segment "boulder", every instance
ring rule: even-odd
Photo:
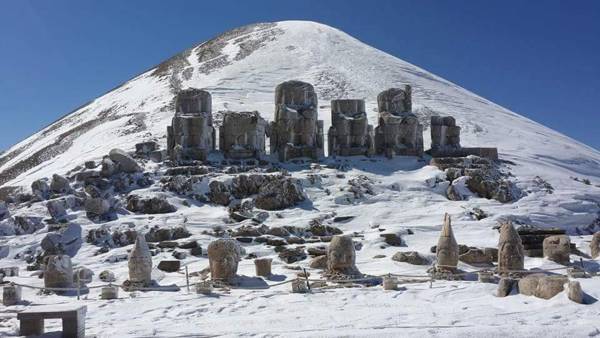
[[[531,274],[523,278],[518,281],[519,292],[524,295],[531,296],[535,296],[536,292],[540,279],[546,276],[546,275],[542,273],[536,274]]]
[[[317,236],[328,236],[339,235],[343,234],[343,231],[339,228],[323,224],[321,222],[315,221],[310,223],[308,228],[307,231],[309,231],[312,235]]]
[[[312,259],[309,264],[309,267],[315,269],[326,269],[327,267],[327,256],[325,255],[320,255],[322,256],[318,256]]]
[[[13,217],[14,227],[14,231],[16,235],[32,234],[44,227],[41,217],[29,216],[23,216],[19,215]]]
[[[355,246],[352,237],[336,235],[332,239],[328,248],[327,257],[327,271],[330,276],[337,276],[341,275],[348,276],[360,276],[361,274],[355,264],[356,255],[355,252]]]
[[[50,186],[50,190],[54,193],[59,194],[63,194],[71,192],[71,187],[68,179],[67,179],[63,176],[56,174],[54,174],[51,181]]]
[[[108,157],[104,157],[101,162],[101,168],[100,172],[101,176],[106,177],[110,177],[118,173],[119,172],[119,168],[117,164]]]
[[[384,234],[380,234],[380,237],[384,238],[385,243],[391,246],[397,246],[395,247],[403,246],[405,245],[400,235],[399,235],[395,233],[386,233]]]
[[[504,278],[501,278],[498,285],[497,294],[498,297],[505,297],[511,294],[512,290],[514,289],[517,284],[517,281],[511,278],[506,277],[502,277]]]
[[[4,201],[0,201],[0,220],[2,220],[10,216],[10,213],[6,204]]]
[[[564,276],[546,276],[539,279],[535,294],[536,297],[545,299],[549,299],[553,297],[564,290],[564,284],[568,283],[568,278]]]
[[[305,200],[305,195],[302,186],[297,180],[290,178],[281,178],[270,182],[260,187],[255,203],[256,207],[265,210],[281,210],[295,205]]]
[[[488,251],[487,253],[484,249],[475,248],[471,248],[465,253],[459,255],[459,261],[472,265],[492,265],[494,261],[492,254]]]
[[[143,155],[147,156],[151,153],[159,149],[159,146],[157,142],[153,141],[148,141],[144,142],[135,144],[135,149],[136,149],[135,153],[138,155]]]
[[[48,261],[47,261],[43,276],[44,276],[44,286],[48,288],[69,288],[73,287],[73,271],[70,257],[66,255],[53,255],[48,257]]]
[[[55,222],[62,222],[66,221],[67,215],[67,206],[64,200],[62,199],[55,199],[47,202],[46,205],[48,211],[50,215]]]
[[[418,265],[429,265],[429,260],[416,251],[409,251],[407,252],[398,252],[392,256],[392,260],[400,262],[404,262],[409,264]]]
[[[102,218],[110,212],[110,204],[108,200],[101,198],[87,198],[84,203],[84,208],[89,219],[90,218]]]
[[[229,205],[232,199],[231,194],[227,186],[224,182],[218,181],[212,181],[209,185],[209,191],[207,195],[210,201],[213,203],[225,206]]]
[[[169,203],[164,196],[145,197],[141,197],[137,195],[129,195],[127,198],[127,210],[138,213],[149,214],[160,214],[176,212],[177,208]]]
[[[207,249],[208,254],[211,277],[214,280],[218,280],[228,282],[232,280],[237,274],[238,263],[241,259],[241,248],[238,243],[238,242],[232,239],[219,239],[210,243]]]
[[[129,154],[124,151],[120,149],[112,149],[109,153],[109,157],[112,161],[118,165],[120,170],[126,173],[133,173],[140,172],[143,170],[136,161]]]
[[[557,263],[564,265],[568,265],[570,261],[570,238],[566,235],[560,235],[556,236],[552,236],[548,237],[543,240],[543,253],[546,258]]]
[[[298,247],[296,248],[286,248],[279,252],[279,258],[281,259],[288,264],[303,260],[307,258],[307,255],[303,247]]]
[[[40,244],[43,250],[45,256],[52,255],[66,255],[73,257],[76,255],[82,244],[82,230],[80,225],[76,224],[70,224],[56,232],[48,233],[42,240]]]
[[[47,179],[38,179],[31,184],[32,194],[36,197],[41,200],[45,200],[49,198],[50,194],[50,188],[46,180]]]
[[[157,268],[162,271],[167,272],[176,272],[180,270],[181,266],[181,262],[178,260],[164,260],[160,262],[159,263],[157,267]]]

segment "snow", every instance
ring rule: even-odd
[[[181,86],[206,88],[213,94],[213,110],[258,110],[265,119],[273,120],[273,100],[275,85],[293,78],[313,83],[319,95],[320,116],[329,128],[329,100],[339,98],[365,98],[370,123],[376,125],[376,95],[391,86],[413,85],[414,111],[454,116],[462,129],[462,146],[498,146],[500,158],[514,163],[508,165],[516,183],[527,195],[508,205],[474,196],[461,189],[469,197],[464,201],[450,201],[444,196],[448,183],[438,183],[443,173],[413,157],[367,159],[363,157],[328,159],[317,168],[291,164],[282,165],[295,177],[302,179],[309,199],[298,207],[270,213],[267,226],[306,226],[311,219],[335,213],[339,216],[356,216],[346,223],[334,223],[347,234],[359,233],[362,247],[357,253],[357,265],[361,272],[376,275],[391,273],[425,275],[427,267],[392,261],[390,256],[399,251],[417,251],[432,258],[430,247],[436,244],[445,212],[450,213],[457,243],[482,247],[496,247],[499,233],[492,228],[506,218],[537,226],[565,228],[580,251],[589,252],[590,234],[577,234],[600,216],[600,152],[503,108],[422,69],[366,45],[336,29],[315,22],[285,21],[266,29],[278,32],[271,41],[241,60],[233,60],[239,49],[233,37],[221,51],[233,62],[208,74],[201,73],[194,48],[187,60],[194,71],[187,80],[178,73],[158,78],[148,71],[72,113],[67,120],[39,132],[8,150],[25,149],[0,167],[1,172],[55,141],[59,135],[111,108],[116,116],[74,138],[71,147],[5,184],[27,186],[37,178],[64,173],[87,160],[100,158],[116,146],[132,151],[135,143],[156,139],[164,148],[166,128],[174,114],[168,107],[173,97],[170,81],[173,76],[181,81]],[[400,291],[384,291],[380,287],[327,289],[307,294],[292,294],[290,283],[267,289],[234,289],[208,296],[187,292],[183,273],[153,273],[160,285],[176,284],[182,286],[181,292],[120,292],[119,300],[99,300],[100,289],[94,288],[79,301],[71,297],[37,295],[37,290],[23,289],[23,298],[36,304],[78,304],[87,305],[86,332],[101,337],[239,336],[244,335],[273,336],[529,336],[597,336],[600,330],[595,323],[600,312],[598,304],[582,305],[571,302],[563,292],[549,301],[516,294],[505,298],[495,298],[496,285],[472,281],[442,281],[402,284]],[[186,206],[182,197],[171,195],[168,201],[179,208],[176,213],[155,216],[123,214],[108,227],[129,226],[144,231],[155,225],[170,226],[185,225],[204,250],[214,238],[203,233],[227,219],[226,207],[197,203]],[[101,270],[112,270],[120,283],[127,278],[127,261],[109,262],[113,256],[126,255],[131,246],[116,249],[96,256],[97,247],[84,243],[73,260],[75,266],[85,266],[97,273],[91,286],[104,284],[96,278]],[[31,235],[0,237],[0,245],[10,245],[9,257],[0,259],[0,267],[20,266],[22,275],[5,279],[42,287],[43,280],[30,275],[23,260],[12,258],[31,247],[37,247],[47,231],[41,230]],[[290,281],[297,271],[286,269],[273,251],[262,244],[242,244],[246,252],[273,258],[273,273]],[[347,191],[347,181],[362,175],[372,180],[376,194],[358,198]],[[18,325],[14,313],[28,307],[21,305],[1,310],[0,335],[15,335]],[[409,228],[415,234],[402,236],[408,247],[382,247],[381,230],[406,233]],[[578,279],[591,300],[600,298],[599,278]],[[127,134],[129,114],[141,113],[147,129]],[[207,257],[189,257],[183,261],[193,273],[208,267]],[[555,268],[559,265],[540,258],[526,258],[526,268]],[[90,222],[81,210],[73,214],[84,233],[100,225]],[[242,260],[238,273],[254,277],[253,260]],[[481,208],[490,216],[477,222],[466,212],[474,207]],[[555,190],[551,194],[534,183],[536,175],[550,183]],[[152,258],[155,268],[161,260],[173,258],[165,251]],[[338,170],[325,168],[328,163],[345,164],[344,178]],[[585,258],[584,262],[590,270],[599,270],[597,261]],[[157,194],[157,185],[134,193],[148,195]],[[316,277],[320,276],[305,260],[298,263]],[[310,174],[320,175],[321,181],[311,184],[305,177]],[[28,212],[44,215],[45,209],[36,204]],[[197,192],[206,193],[208,181],[202,180]],[[47,331],[58,330],[60,323],[49,322]],[[576,181],[572,177],[591,179],[591,185]],[[478,269],[461,263],[460,268],[469,272]],[[243,35],[260,36],[265,31],[255,30]],[[426,148],[429,142],[429,128],[424,135]],[[217,179],[230,180],[225,174]]]

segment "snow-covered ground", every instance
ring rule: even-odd
[[[417,251],[431,258],[430,247],[436,244],[444,213],[450,213],[458,243],[480,247],[496,247],[499,233],[493,229],[501,219],[512,218],[533,226],[565,228],[580,250],[589,253],[590,231],[600,230],[591,226],[600,216],[600,152],[494,104],[428,72],[368,46],[335,29],[318,23],[292,21],[248,27],[189,50],[168,64],[146,72],[9,149],[0,160],[0,175],[8,175],[10,168],[40,152],[44,161],[7,180],[5,185],[29,186],[33,180],[70,170],[86,160],[99,159],[115,146],[131,151],[135,143],[150,139],[166,145],[165,130],[172,116],[171,101],[177,88],[204,87],[213,94],[213,110],[257,110],[268,120],[272,120],[274,88],[279,83],[293,78],[313,83],[319,95],[321,117],[329,128],[329,100],[337,98],[365,98],[371,123],[376,125],[376,93],[401,84],[412,84],[415,110],[427,122],[430,114],[452,115],[462,127],[461,142],[464,146],[497,146],[516,183],[527,194],[513,204],[473,197],[466,201],[449,201],[445,196],[446,183],[434,183],[443,172],[413,157],[342,158],[348,171],[327,168],[330,158],[319,166],[284,164],[293,176],[303,180],[309,199],[297,207],[270,213],[267,226],[307,226],[310,220],[323,215],[354,216],[349,222],[333,224],[348,234],[358,233],[362,247],[357,253],[357,266],[364,274],[381,275],[387,273],[425,275],[428,268],[390,260],[397,251]],[[86,332],[100,337],[247,336],[550,336],[599,336],[600,303],[582,305],[571,302],[563,292],[549,301],[521,295],[495,298],[496,285],[466,281],[403,284],[399,291],[383,291],[381,287],[326,289],[307,294],[292,294],[290,283],[266,289],[234,289],[207,296],[187,292],[184,286],[180,292],[121,292],[119,300],[101,301],[96,288],[79,301],[72,297],[38,295],[35,290],[25,288],[23,298],[35,304],[77,303],[88,305]],[[143,231],[153,225],[172,226],[184,224],[204,249],[215,238],[202,233],[218,225],[226,226],[227,208],[212,204],[184,203],[185,198],[169,194],[169,200],[179,211],[163,215],[122,214],[107,226],[131,225]],[[42,287],[43,281],[25,271],[26,262],[12,257],[28,248],[37,247],[47,232],[46,228],[30,235],[0,237],[0,245],[10,245],[9,256],[0,260],[0,267],[20,266],[21,276],[6,279]],[[99,285],[98,272],[108,269],[116,273],[119,283],[127,278],[127,262],[107,263],[107,257],[127,252],[130,246],[94,256],[99,247],[84,243],[73,259],[74,264],[87,267],[96,272],[92,285]],[[297,271],[287,269],[270,246],[244,243],[245,252],[273,258],[273,271],[279,281],[295,278]],[[346,198],[347,181],[364,174],[374,182],[375,194],[357,200]],[[16,313],[27,306],[1,308],[0,335],[17,335]],[[379,229],[401,233],[407,247],[383,247]],[[184,274],[156,272],[155,276],[161,285],[186,285]],[[589,299],[600,299],[600,278],[579,279]],[[208,266],[206,257],[188,257],[183,261],[192,273]],[[555,268],[560,266],[542,258],[526,258],[526,268]],[[85,233],[98,226],[79,211],[71,213]],[[48,216],[42,203],[11,213]],[[239,274],[254,277],[254,262],[249,258],[240,263]],[[477,222],[466,213],[475,206],[491,215]],[[552,185],[554,192],[550,194],[533,182],[537,175]],[[308,268],[309,259],[297,263],[317,278],[320,271]],[[171,255],[165,251],[153,257],[154,266]],[[599,270],[595,260],[584,259],[587,269]],[[311,183],[306,179],[309,174],[321,175],[320,182]],[[61,323],[48,321],[48,331],[56,330]],[[144,191],[153,194],[159,189],[157,183]],[[469,271],[478,269],[461,263],[460,268]],[[590,179],[590,186],[572,178]],[[429,144],[429,129],[425,130],[425,144]],[[61,145],[49,146],[58,139]]]

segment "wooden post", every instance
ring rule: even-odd
[[[308,275],[305,268],[303,268],[304,274],[305,277],[308,290],[310,293],[311,289],[310,284],[308,279]]]
[[[186,264],[185,268],[186,282],[187,292],[189,293],[190,290],[189,285],[189,278],[188,267]]]
[[[77,300],[80,300],[80,270],[78,270],[76,275],[77,279],[76,277],[77,289]]]

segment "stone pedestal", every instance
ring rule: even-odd
[[[383,279],[383,289],[386,290],[396,290],[398,286],[398,281],[397,277],[391,276],[384,276]]]
[[[288,81],[277,85],[275,96],[275,121],[271,123],[271,152],[277,154],[280,161],[286,161],[293,158],[308,157],[317,160],[324,155],[323,121],[318,120],[318,105],[317,96],[312,85],[301,81]]]
[[[349,99],[343,100],[331,100],[331,117],[332,125],[328,132],[328,148],[329,156],[345,156],[364,155],[369,156],[374,153],[374,141],[373,128],[368,122],[364,100]]]
[[[101,299],[108,300],[113,299],[117,299],[118,297],[118,292],[119,288],[116,286],[108,286],[106,287],[102,287],[101,290]]]
[[[167,127],[167,150],[172,161],[198,160],[205,161],[208,155],[215,147],[216,135],[212,119],[212,103],[210,94],[204,90],[196,89],[187,89],[178,93],[175,104],[176,108],[176,113],[172,120],[172,125]]]
[[[259,276],[267,277],[271,276],[272,272],[271,271],[272,259],[268,258],[259,258],[261,259],[256,259],[254,260],[256,271],[256,275]]]
[[[420,124],[416,115],[412,113],[411,87],[407,85],[403,89],[399,88],[392,88],[382,92],[378,96],[379,124],[375,129],[375,149],[378,154],[383,154],[388,157],[392,157],[396,155],[411,156],[423,156],[423,126]]]
[[[225,157],[235,159],[260,158],[265,152],[265,145],[267,122],[256,112],[228,112],[224,114],[223,123],[219,130],[219,149],[223,152]]]
[[[22,291],[21,286],[15,285],[8,285],[3,287],[3,305],[6,306],[10,306],[18,304],[22,299]]]

